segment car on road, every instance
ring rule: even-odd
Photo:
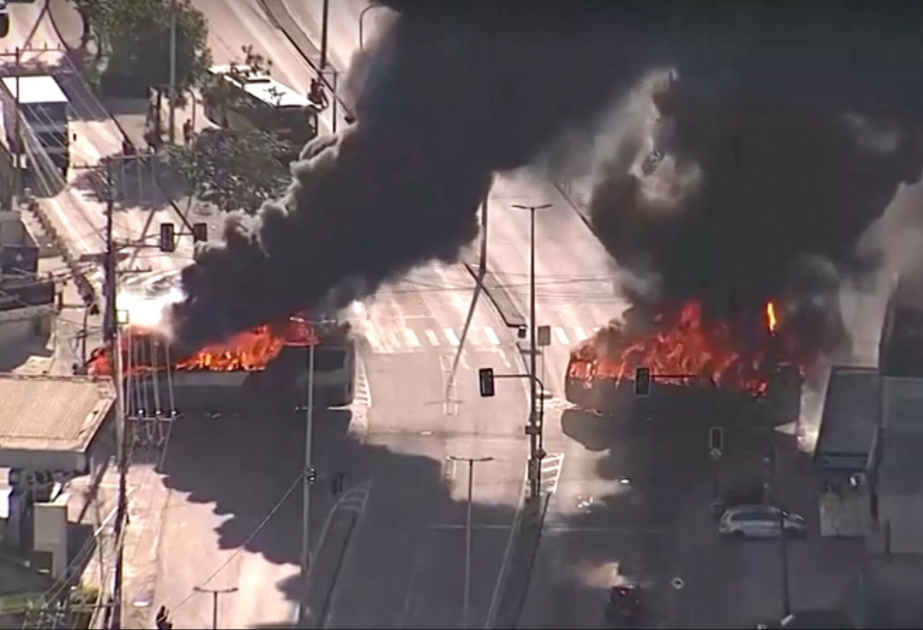
[[[718,529],[721,536],[739,538],[771,538],[778,537],[782,532],[783,523],[785,536],[801,536],[806,534],[807,529],[804,517],[770,505],[744,505],[728,509],[719,520]]]
[[[767,492],[764,484],[757,482],[741,484],[727,489],[717,498],[711,503],[711,512],[715,521],[718,521],[728,509],[744,505],[756,505],[766,503]]]

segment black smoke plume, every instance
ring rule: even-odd
[[[301,161],[294,165],[292,188],[282,200],[266,203],[257,218],[229,217],[223,243],[202,248],[181,278],[188,299],[174,307],[173,318],[179,343],[192,347],[320,303],[345,282],[371,294],[380,283],[430,259],[455,260],[461,248],[477,236],[477,206],[488,190],[493,172],[527,165],[547,142],[565,128],[588,119],[605,104],[617,82],[628,83],[638,69],[631,55],[617,52],[626,47],[590,16],[571,9],[558,20],[546,9],[533,14],[523,4],[424,2],[394,7],[403,11],[376,43],[362,69],[363,79],[354,96],[357,122],[337,136],[317,139],[305,148]],[[342,291],[342,301],[354,297]]]
[[[558,135],[582,128],[649,69],[672,63],[695,94],[708,94],[707,116],[683,118],[683,99],[677,99],[677,151],[701,163],[708,177],[700,195],[675,220],[659,225],[644,213],[629,175],[617,173],[599,190],[594,203],[600,233],[616,259],[631,269],[637,260],[653,261],[669,294],[708,294],[717,307],[774,293],[791,260],[800,252],[839,256],[862,227],[881,209],[900,178],[920,172],[918,143],[906,140],[922,105],[919,38],[906,30],[919,21],[913,12],[888,3],[806,5],[745,3],[457,0],[385,3],[398,13],[361,63],[361,80],[352,80],[357,122],[336,137],[321,138],[308,145],[293,170],[293,185],[284,199],[266,204],[257,218],[230,217],[222,244],[201,248],[181,278],[188,297],[173,310],[178,340],[192,347],[320,303],[346,284],[371,293],[384,281],[430,259],[452,260],[477,233],[476,207],[486,193],[493,173],[530,164]],[[854,130],[839,115],[872,111],[876,119],[899,125],[900,148],[885,157],[866,158],[853,139],[867,119],[853,117]],[[338,306],[355,296],[341,291]]]
[[[781,303],[801,344],[830,352],[840,346],[845,333],[839,312],[838,291],[841,279],[870,273],[881,265],[876,256],[857,256],[858,237],[884,212],[902,182],[915,183],[923,170],[920,87],[909,78],[921,69],[921,52],[912,49],[911,38],[919,36],[921,20],[892,5],[881,14],[871,14],[859,4],[770,9],[747,3],[738,15],[722,16],[734,24],[711,52],[701,43],[677,56],[678,78],[654,96],[663,131],[655,145],[663,160],[653,172],[640,169],[644,154],[634,161],[620,155],[610,161],[593,192],[590,208],[595,230],[620,267],[657,282],[626,282],[630,299],[648,312],[691,299],[702,302],[707,317],[761,319],[766,301]],[[685,178],[695,180],[680,198],[664,201],[656,192]],[[713,23],[704,12],[690,17],[689,24]]]

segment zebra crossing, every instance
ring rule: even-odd
[[[451,350],[461,346],[462,327],[441,327],[434,324],[428,325],[423,323],[413,324],[409,322],[404,327],[384,327],[370,320],[360,324],[355,329],[375,354],[394,354],[414,352],[424,350]],[[516,340],[506,329],[487,326],[472,326],[468,331],[465,341],[465,349],[491,349],[512,346]],[[550,346],[569,349],[588,338],[596,330],[578,326],[551,326]]]

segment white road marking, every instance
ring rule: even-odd
[[[426,329],[425,334],[430,344],[434,347],[439,347],[441,344],[439,339],[437,335],[434,331],[430,329]]]
[[[565,330],[561,327],[554,327],[553,331],[555,335],[560,342],[565,345],[570,345],[570,341],[566,334]]]
[[[500,344],[499,338],[493,329],[489,327],[484,327],[483,332],[485,336],[490,344],[496,346]]]
[[[411,329],[408,328],[403,331],[408,343],[411,347],[420,347],[421,344],[419,339],[415,332]]]
[[[460,345],[460,341],[453,329],[449,328],[444,328],[443,331],[444,335],[452,346],[457,347]]]
[[[400,330],[392,330],[387,331],[387,337],[389,344],[389,346],[392,351],[402,348],[403,344],[403,337]]]
[[[587,335],[585,330],[581,327],[574,327],[574,332],[577,337],[579,341],[583,341],[587,339]]]
[[[386,353],[386,349],[374,328],[370,326],[367,326],[365,332],[365,337],[367,341],[375,353]]]

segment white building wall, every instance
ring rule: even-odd
[[[884,495],[879,497],[879,523],[883,531],[885,547],[884,551],[893,554],[923,554],[923,495]]]

